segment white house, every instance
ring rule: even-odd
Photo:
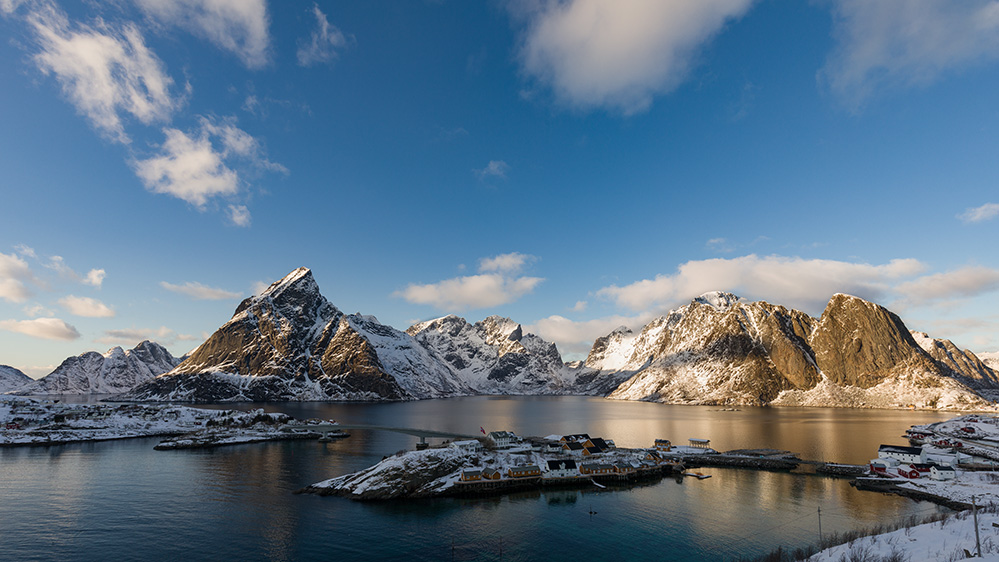
[[[515,443],[521,441],[513,432],[505,431],[493,431],[488,434],[488,438],[493,442],[496,448],[506,448],[510,447]]]
[[[881,444],[877,453],[879,458],[892,458],[897,459],[900,463],[907,464],[914,463],[923,464],[927,463],[926,454],[922,447],[911,447],[887,445]]]
[[[561,478],[576,477],[580,475],[578,468],[574,460],[567,459],[565,460],[549,460],[546,465],[546,471],[544,475],[545,478]]]
[[[458,449],[465,454],[475,454],[481,451],[483,447],[480,441],[472,439],[474,440],[453,441],[450,445],[450,447]]]
[[[954,468],[946,466],[933,465],[930,470],[930,478],[934,480],[950,480],[956,478],[956,472]]]

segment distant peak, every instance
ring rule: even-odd
[[[297,286],[310,287],[308,288],[316,287],[316,285],[310,269],[305,267],[299,267],[288,274],[281,279],[273,283],[263,292],[261,296],[267,296],[276,297],[290,287]]]
[[[728,308],[741,300],[741,298],[733,293],[720,291],[711,291],[703,294],[692,300],[695,302],[711,306],[716,309],[723,310]]]

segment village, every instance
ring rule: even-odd
[[[209,447],[262,441],[317,438],[330,435],[329,431],[309,431],[309,427],[318,427],[326,422],[317,419],[298,421],[285,414],[264,412],[261,408],[249,411],[207,409],[184,406],[141,404],[73,404],[3,395],[0,400],[0,447],[43,445],[153,437],[167,437],[153,448],[160,450]],[[287,431],[288,423],[297,422],[296,431]],[[341,432],[335,436],[347,436]]]

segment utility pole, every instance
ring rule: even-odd
[[[976,496],[972,495],[973,517],[975,529],[976,543],[976,556],[981,559],[981,553],[978,522],[977,513],[977,506],[975,502],[975,497]]]
[[[819,506],[818,509],[818,519],[819,541],[821,545],[822,538],[821,517],[821,506]]]

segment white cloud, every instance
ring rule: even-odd
[[[0,321],[0,329],[23,334],[38,338],[60,340],[74,340],[79,338],[80,334],[76,328],[57,318],[39,318],[31,320],[25,320],[21,321],[11,320]]]
[[[479,272],[496,272],[515,273],[523,268],[528,262],[532,262],[538,260],[535,256],[513,252],[488,258],[484,258],[480,260]]]
[[[62,298],[58,301],[67,311],[76,316],[100,318],[109,318],[115,316],[115,311],[100,301],[89,297],[79,297],[71,295]]]
[[[506,178],[510,167],[505,161],[494,161],[489,162],[483,169],[476,169],[472,171],[482,180],[491,177]]]
[[[330,63],[339,57],[337,50],[347,45],[347,37],[336,27],[329,23],[326,15],[320,9],[318,5],[314,3],[312,12],[317,21],[317,27],[311,34],[308,41],[300,42],[297,54],[298,61],[301,66],[309,66],[320,63]]]
[[[245,205],[229,205],[228,209],[229,211],[229,219],[235,226],[246,227],[250,226],[251,222],[251,213]]]
[[[32,295],[26,284],[34,281],[34,277],[26,261],[17,255],[0,253],[0,298],[9,302],[20,303],[25,301]]]
[[[17,253],[25,257],[29,257],[35,259],[38,257],[34,249],[30,247],[23,244],[15,245],[15,249]]]
[[[574,312],[581,312],[585,311],[588,305],[587,301],[577,301],[575,304],[570,310]]]
[[[833,32],[837,45],[820,73],[832,92],[853,108],[860,106],[875,91],[887,87],[903,87],[930,83],[945,71],[999,58],[999,3],[994,0],[964,0],[957,2],[943,2],[936,0],[911,0],[904,2],[893,2],[862,0],[833,0],[834,25]]]
[[[745,14],[752,4],[752,0],[630,0],[624,3],[601,0],[534,1],[526,12],[527,28],[519,55],[524,72],[552,89],[557,99],[572,106],[584,108],[609,107],[629,114],[645,110],[651,104],[653,96],[673,90],[686,78],[701,48],[720,32],[726,23]]]
[[[586,356],[596,338],[604,336],[623,325],[635,330],[640,329],[655,317],[650,312],[634,316],[628,316],[616,315],[584,321],[574,321],[558,315],[540,319],[535,323],[524,328],[528,331],[538,335],[545,339],[556,343],[562,353],[566,354]]]
[[[832,294],[839,292],[849,293],[864,298],[877,300],[887,294],[893,281],[917,275],[925,270],[925,266],[915,259],[897,259],[882,265],[874,265],[817,259],[809,260],[793,257],[748,255],[730,259],[713,259],[685,262],[673,275],[659,275],[652,279],[642,280],[622,287],[612,286],[601,289],[597,295],[612,298],[619,305],[634,310],[644,310],[675,305],[712,290],[732,291],[746,298],[767,300],[814,314],[820,312]]]
[[[538,260],[535,256],[513,252],[486,258],[480,260],[479,275],[457,277],[436,283],[423,285],[411,284],[404,290],[396,291],[392,296],[401,297],[412,303],[419,304],[428,304],[442,310],[459,310],[485,308],[510,303],[533,291],[543,278],[523,276],[516,276],[526,264]]]
[[[251,295],[259,295],[263,293],[270,285],[270,283],[262,281],[257,281],[251,284]]]
[[[140,8],[149,16],[165,24],[181,27],[195,35],[206,39],[220,48],[233,53],[249,68],[261,68],[269,62],[270,55],[269,20],[265,0],[135,0]]]
[[[171,195],[203,209],[210,198],[236,195],[240,189],[242,182],[237,172],[228,166],[236,160],[248,161],[253,167],[280,172],[288,172],[283,166],[267,160],[258,141],[246,132],[236,127],[233,119],[215,120],[202,118],[198,132],[190,135],[182,131],[171,128],[164,128],[166,140],[160,148],[162,154],[147,159],[134,161],[133,165],[137,175],[148,189],[154,192]]]
[[[968,223],[983,222],[994,218],[999,215],[999,204],[993,203],[987,203],[979,207],[967,209],[965,212],[957,217],[964,222]]]
[[[56,312],[40,304],[37,303],[29,306],[25,306],[23,310],[26,315],[32,318],[42,316],[54,316]]]
[[[544,279],[535,277],[525,277],[510,278],[500,274],[483,274],[449,279],[437,283],[422,285],[411,284],[406,289],[396,292],[393,296],[401,296],[409,302],[417,304],[428,304],[442,310],[459,310],[485,308],[510,303],[531,292]]]
[[[918,304],[946,299],[974,297],[989,292],[999,290],[999,270],[978,266],[971,266],[954,271],[924,276],[901,284],[896,287],[896,291],[909,301]]]
[[[183,285],[172,284],[164,281],[160,283],[163,288],[170,291],[190,297],[197,300],[219,300],[239,298],[241,294],[237,292],[228,291],[223,289],[209,287],[197,282],[188,282]]]
[[[174,331],[166,327],[161,327],[157,329],[148,329],[136,328],[109,330],[105,331],[103,336],[95,339],[95,342],[113,345],[121,345],[129,347],[133,347],[145,340],[154,341],[162,345],[173,342],[178,339]]]
[[[96,287],[101,287],[106,274],[105,269],[91,269],[88,273],[83,280],[83,283]]]
[[[122,124],[122,113],[128,114],[145,124],[166,120],[183,100],[173,98],[170,90],[174,81],[167,74],[161,61],[147,47],[139,30],[132,24],[115,27],[98,19],[93,27],[81,24],[72,30],[67,16],[51,3],[36,4],[26,18],[34,33],[39,50],[33,57],[41,72],[55,75],[65,94],[80,113],[87,117],[95,128],[108,138],[121,143],[131,142]]]

